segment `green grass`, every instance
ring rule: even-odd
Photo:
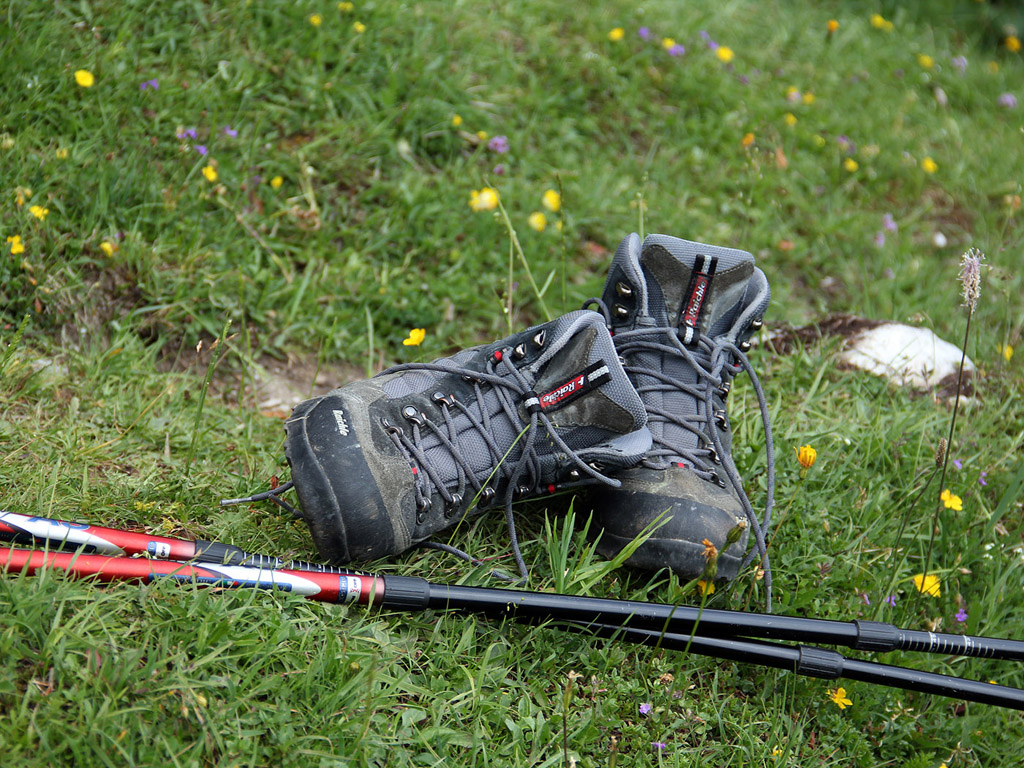
[[[0,509],[219,540],[279,554],[314,557],[307,531],[269,506],[220,509],[216,500],[260,490],[285,470],[280,419],[262,412],[245,388],[257,366],[291,358],[373,372],[393,363],[436,357],[573,308],[601,290],[611,251],[624,235],[639,228],[751,250],[772,283],[769,325],[804,324],[836,311],[918,323],[958,342],[965,324],[956,275],[960,253],[974,245],[989,261],[968,351],[979,367],[978,396],[960,415],[946,485],[963,498],[963,512],[937,512],[937,479],[915,507],[949,423],[948,405],[837,367],[833,342],[752,355],[772,407],[779,472],[773,554],[776,612],[832,618],[879,618],[906,626],[1015,637],[1024,635],[1021,360],[1002,356],[1004,345],[1021,346],[1021,110],[998,105],[1004,92],[1024,101],[1022,58],[1003,43],[1024,21],[1018,8],[966,0],[906,3],[615,2],[567,9],[563,3],[360,3],[348,14],[331,2],[93,2],[49,4],[12,0],[0,33]],[[470,617],[384,614],[308,603],[288,596],[87,583],[8,574],[0,578],[0,735],[5,765],[559,765],[984,766],[1016,763],[1024,728],[1013,712],[853,683],[844,685],[854,706],[837,710],[821,680]],[[524,508],[519,525],[533,588],[653,600],[699,599],[668,576],[602,568],[589,552],[581,513],[567,526],[557,505]],[[750,385],[739,383],[731,406],[736,459],[756,503],[764,503],[763,443]],[[493,584],[486,574],[436,553],[411,552],[371,567],[453,583]],[[879,660],[1020,687],[1024,676],[1010,664],[894,655]],[[508,554],[500,515],[460,526],[455,544],[486,557]],[[751,573],[709,599],[713,607],[759,608],[764,592]],[[517,258],[500,215],[469,209],[470,192],[496,187],[527,260]],[[943,580],[938,599],[913,589],[937,521],[933,562]],[[563,206],[539,233],[526,224],[547,189],[560,190]],[[819,459],[803,479],[794,449],[810,443]],[[707,47],[699,31],[736,53],[728,67]],[[510,151],[499,156],[475,132],[507,136]],[[419,350],[400,344],[414,326],[428,330]],[[687,47],[674,59],[658,43],[668,36]],[[875,10],[894,23],[891,32],[870,25]],[[80,68],[96,75],[91,89],[74,83]],[[886,213],[899,227],[876,244]],[[789,87],[815,98],[789,101]]]

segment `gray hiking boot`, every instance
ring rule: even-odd
[[[686,579],[699,577],[705,569],[706,540],[722,551],[730,531],[745,522],[748,530],[718,558],[718,578],[733,579],[741,566],[749,530],[754,532],[757,552],[765,558],[766,588],[771,589],[764,538],[770,519],[775,477],[771,435],[763,393],[745,355],[751,334],[760,327],[770,296],[767,280],[748,252],[691,242],[663,235],[650,235],[643,241],[634,233],[621,242],[613,260],[602,298],[598,300],[610,323],[616,349],[647,410],[653,445],[640,466],[617,474],[622,487],[588,495],[600,536],[598,551],[612,558],[662,515],[665,523],[629,558],[628,564],[649,569],[669,567]],[[731,381],[739,371],[746,371],[754,382],[764,422],[768,455],[768,503],[763,521],[757,520],[731,457],[731,431],[725,406]]]
[[[636,464],[652,445],[644,405],[624,373],[602,316],[594,311],[577,311],[491,344],[469,349],[435,362],[402,364],[366,381],[355,382],[297,406],[286,423],[286,452],[305,521],[321,554],[335,565],[399,553],[456,523],[473,510],[504,504],[516,562],[524,579],[527,571],[518,549],[511,502],[592,483],[619,484],[606,475]]]

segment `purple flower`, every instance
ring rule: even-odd
[[[870,606],[871,604],[869,597],[869,596],[866,592],[864,593],[860,593],[860,596],[863,600],[865,604]]]
[[[194,146],[196,150],[200,155],[205,156],[207,155],[208,151],[207,147],[204,145],[198,144]]]
[[[978,483],[983,486],[987,486],[988,484],[986,479],[988,472],[982,471],[979,476]]]
[[[837,141],[841,149],[848,154],[853,154],[856,150],[856,145],[849,137],[844,134],[837,137]]]
[[[676,43],[671,46],[668,50],[669,55],[676,57],[684,55],[686,51],[684,46],[680,44]]]
[[[140,85],[140,91],[144,91],[148,88],[155,90],[159,90],[159,84],[157,78],[153,78],[152,80],[143,81]]]
[[[710,37],[709,33],[705,30],[700,30],[699,34],[702,39],[706,42],[709,42],[711,38]]]
[[[1007,92],[1000,95],[997,100],[998,105],[1010,109],[1015,109],[1018,105],[1017,98],[1011,93]]]
[[[882,231],[878,231],[874,237],[874,242],[875,246],[881,248],[886,244],[886,234]]]
[[[884,602],[891,606],[891,607],[895,607],[897,600],[896,594],[890,594],[885,598]]]
[[[960,55],[952,58],[951,62],[956,69],[962,74],[964,73],[968,65],[968,61],[965,56]]]
[[[889,232],[894,233],[898,231],[898,225],[891,213],[885,213],[883,216],[883,229]]]
[[[652,39],[653,35],[648,27],[644,26],[638,30],[638,35],[641,39],[646,41]]]
[[[962,606],[958,611],[955,616],[956,621],[962,623],[967,621],[968,614]]]
[[[487,146],[491,150],[499,154],[503,154],[509,151],[509,146],[507,137],[503,135],[497,135],[490,139]]]
[[[657,742],[651,742],[651,746],[656,749],[660,751],[664,751],[667,746],[665,742],[655,741]]]
[[[493,169],[493,174],[500,176],[504,175],[506,171],[505,165],[498,163]]]
[[[962,469],[962,463],[960,459],[956,458],[952,460],[952,462],[953,466],[958,470]]]
[[[187,137],[195,139],[197,137],[197,133],[196,129],[192,128],[188,128],[180,131],[175,134],[178,139],[183,139]]]
[[[645,702],[639,705],[639,714],[646,715],[650,713],[652,708],[651,703]]]
[[[228,136],[232,138],[237,138],[238,134],[238,131],[234,129],[229,125],[225,125],[223,129],[223,133]]]

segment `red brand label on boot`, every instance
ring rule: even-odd
[[[698,335],[697,331],[705,301],[710,290],[712,280],[717,268],[718,258],[697,255],[681,312],[679,326],[685,344],[695,343]]]
[[[565,405],[569,402],[609,381],[611,376],[608,366],[601,361],[593,364],[586,369],[548,392],[537,396],[539,407],[543,410],[551,410]]]

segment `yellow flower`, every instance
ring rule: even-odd
[[[949,489],[944,489],[940,495],[940,500],[943,501],[945,508],[957,511],[962,511],[962,499],[958,495],[951,493]]]
[[[799,464],[805,469],[812,467],[816,460],[817,451],[809,444],[796,449],[797,457]]]
[[[624,29],[620,27],[616,27],[609,31],[608,35],[608,39],[613,42],[617,42],[623,39],[625,34]]]
[[[531,228],[538,232],[543,232],[547,225],[547,220],[545,214],[540,211],[531,213],[528,219],[528,223]]]
[[[840,25],[838,21],[834,19],[830,19],[827,23],[826,28],[829,35],[834,34],[838,29]]]
[[[358,34],[363,34],[367,28],[365,24],[359,21],[353,22],[353,30]]]
[[[880,14],[876,13],[871,15],[870,22],[874,28],[886,31],[891,31],[894,26],[892,22],[887,20]]]
[[[1017,36],[1011,35],[1006,38],[1005,43],[1005,47],[1010,51],[1016,53],[1020,51],[1022,46],[1021,41]]]
[[[676,45],[676,41],[672,38],[667,37],[662,39],[661,44],[664,49],[668,50],[672,48],[672,47]]]
[[[815,100],[815,95],[811,92],[807,92],[802,95],[802,102],[806,105],[812,104]]]
[[[703,580],[698,580],[697,585],[701,595],[709,595],[713,594],[716,590],[714,583]]]
[[[451,120],[453,127],[460,127],[463,123],[463,118],[458,114],[454,114]]]
[[[309,15],[308,20],[312,26],[317,27],[321,26],[323,20],[321,15],[317,13]]]
[[[58,148],[55,153],[57,159],[63,160],[68,158],[69,154],[69,150],[66,148]]]
[[[44,220],[49,213],[49,209],[38,205],[34,205],[29,208],[30,213],[40,220]]]
[[[939,578],[934,574],[929,574],[926,576],[923,574],[917,574],[912,578],[915,586],[919,592],[935,597],[941,596],[940,582]]]
[[[773,760],[782,755],[784,751],[780,747],[776,747],[772,749],[771,756]]]
[[[1011,360],[1014,353],[1014,349],[1012,345],[1008,344],[1002,347],[1002,354],[1006,362],[1008,362]]]
[[[338,10],[344,13],[352,12],[354,9],[354,3],[350,2],[338,2],[337,6]]]
[[[414,328],[410,330],[408,338],[403,340],[403,345],[408,346],[418,346],[425,340],[425,329],[421,328]]]
[[[997,74],[999,71],[999,66],[998,62],[994,61],[989,61],[986,66],[988,70],[991,74]]]
[[[6,242],[11,245],[10,253],[13,255],[21,254],[25,251],[25,247],[20,236],[18,235],[6,237]]]
[[[108,257],[112,256],[117,249],[116,245],[108,241],[105,241],[100,244],[100,248]]]
[[[279,174],[271,179],[270,184],[273,189],[278,189],[283,185],[283,179]]]
[[[218,179],[218,174],[216,169],[211,165],[207,165],[202,169],[202,173],[207,180],[212,183]]]
[[[844,160],[843,165],[844,169],[852,173],[858,170],[859,165],[855,159],[849,157]]]
[[[918,61],[921,66],[926,69],[932,69],[934,65],[934,59],[930,55],[924,54],[920,54],[918,57]]]
[[[930,157],[925,157],[921,162],[921,167],[924,172],[930,174],[934,174],[938,169],[938,164]]]
[[[755,135],[751,132],[747,132],[741,140],[741,145],[745,148],[750,147],[754,143],[755,139]]]
[[[561,197],[558,191],[552,189],[548,189],[543,193],[542,200],[542,205],[551,212],[559,212],[561,205]]]
[[[726,46],[719,46],[716,50],[716,56],[724,63],[728,63],[732,61],[734,57],[734,53],[732,49]]]
[[[791,113],[787,113],[784,117],[784,121],[786,125],[792,127],[797,124],[797,120],[796,116]]]
[[[74,76],[76,82],[80,87],[89,88],[93,86],[95,82],[95,77],[90,71],[82,69],[75,71]]]
[[[813,139],[816,147],[820,149],[826,147],[827,141],[821,134],[816,134]]]
[[[15,188],[16,202],[17,206],[23,206],[26,200],[32,196],[32,190],[29,188],[19,186]]]
[[[494,210],[497,206],[499,197],[497,191],[492,188],[486,187],[480,190],[472,190],[469,204],[472,210],[477,212]]]
[[[482,130],[478,130],[475,134],[478,140],[482,142],[488,140],[488,133]]]
[[[828,696],[839,708],[841,710],[853,704],[852,700],[848,697],[844,687],[838,687],[837,689],[828,691]]]

